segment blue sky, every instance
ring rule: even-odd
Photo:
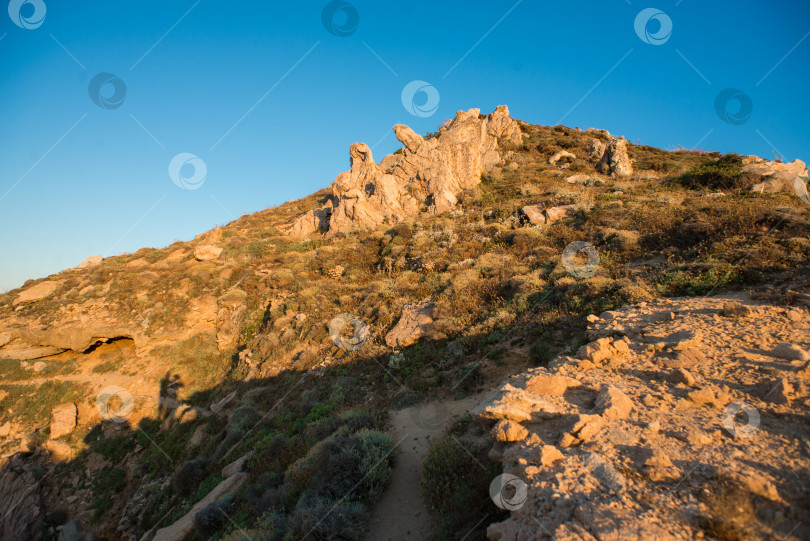
[[[810,60],[810,2],[727,2],[663,1],[651,4],[620,0],[597,2],[490,1],[324,2],[242,2],[234,4],[204,0],[85,2],[11,0],[8,16],[0,16],[1,122],[0,135],[0,291],[75,265],[91,254],[112,255],[184,239],[248,213],[306,195],[331,183],[348,165],[348,145],[359,140],[373,146],[376,160],[399,147],[389,128],[403,122],[420,132],[432,131],[458,110],[479,107],[485,112],[507,103],[514,117],[538,124],[604,128],[638,142],[670,149],[680,146],[810,161],[810,108],[806,105]],[[415,79],[431,85],[440,99],[436,109],[415,117],[403,104],[402,90]],[[751,105],[749,113],[735,98],[717,112],[716,97],[729,87]],[[404,102],[418,113],[426,93]],[[177,176],[170,178],[169,163],[180,153]],[[335,13],[328,28],[323,24],[325,7]],[[194,164],[205,164],[205,177],[195,176]],[[191,154],[200,158],[181,167]]]

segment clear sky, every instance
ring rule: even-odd
[[[75,265],[91,254],[111,255],[182,240],[248,213],[306,195],[331,183],[348,165],[348,145],[359,140],[372,146],[377,161],[398,147],[390,126],[404,122],[419,132],[432,131],[458,110],[479,107],[484,113],[508,103],[514,117],[538,124],[605,128],[632,141],[671,149],[680,146],[810,161],[810,108],[807,103],[810,74],[810,3],[806,1],[727,1],[663,0],[652,5],[633,0],[547,2],[538,0],[480,1],[223,2],[210,0],[132,0],[102,1],[10,0],[8,16],[0,15],[0,119],[0,291]]]

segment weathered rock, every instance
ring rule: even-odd
[[[717,401],[715,394],[711,389],[705,388],[702,389],[691,391],[687,394],[687,399],[695,404],[700,405],[708,405],[715,404]]]
[[[375,227],[387,221],[394,223],[419,213],[422,206],[427,206],[432,213],[439,214],[454,208],[462,191],[480,184],[481,175],[491,170],[501,161],[500,142],[522,143],[522,134],[519,124],[509,116],[508,108],[500,106],[491,114],[481,118],[478,109],[458,112],[454,119],[440,129],[437,137],[425,139],[405,125],[395,125],[394,132],[404,146],[401,153],[387,156],[379,166],[375,163],[370,148],[361,142],[350,146],[351,170],[338,175],[331,187],[332,199],[328,206],[300,217],[289,227],[288,234],[304,235],[316,232],[326,232],[331,235],[352,230]]]
[[[671,376],[671,381],[677,384],[682,383],[688,386],[693,386],[696,381],[694,376],[687,370],[683,368],[677,368]]]
[[[439,338],[438,334],[435,328],[433,316],[435,305],[434,301],[429,298],[418,303],[406,305],[403,308],[402,316],[396,326],[386,335],[385,340],[386,344],[395,348],[402,348],[411,345],[423,337],[432,338]]]
[[[569,387],[579,387],[581,384],[578,380],[568,377],[555,374],[543,373],[530,375],[525,384],[525,390],[535,394],[553,396],[562,396]]]
[[[528,435],[528,430],[520,424],[513,421],[502,419],[496,423],[490,432],[491,436],[497,441],[502,442],[512,442],[524,440]]]
[[[593,159],[597,159],[601,160],[605,153],[606,147],[605,143],[597,139],[592,139],[591,143],[587,151],[590,158]]]
[[[612,140],[607,146],[602,157],[597,169],[604,174],[609,174],[614,177],[630,177],[633,173],[633,167],[627,152],[627,142],[623,136]]]
[[[546,223],[549,224],[565,218],[573,217],[576,213],[578,209],[578,206],[574,204],[558,206],[546,209],[544,212],[546,219]]]
[[[540,464],[543,466],[551,466],[556,462],[565,458],[561,451],[554,446],[550,445],[543,445],[540,451]]]
[[[91,256],[82,261],[76,268],[79,269],[91,268],[97,266],[102,262],[103,258],[101,255],[94,255],[96,256]]]
[[[217,246],[213,245],[202,245],[196,247],[194,251],[194,256],[196,260],[201,261],[211,261],[215,260],[219,257],[223,250],[223,249]]]
[[[57,462],[65,461],[71,459],[73,456],[73,451],[69,444],[59,441],[49,440],[43,444],[43,448],[49,452],[53,460]]]
[[[627,417],[633,409],[633,403],[621,389],[612,385],[603,385],[596,399],[596,407],[606,419],[622,419]]]
[[[753,186],[750,191],[761,193],[787,193],[798,196],[806,201],[810,202],[807,190],[807,182],[806,178],[808,174],[805,163],[800,160],[795,160],[789,163],[766,161],[759,158],[759,161],[750,161],[742,167],[743,172],[758,174],[768,179]]]
[[[14,306],[25,303],[29,303],[38,301],[50,295],[57,290],[62,283],[58,281],[48,280],[39,283],[29,288],[22,291],[12,303]]]
[[[542,207],[535,205],[522,206],[521,214],[529,224],[536,226],[546,225],[546,217]]]
[[[548,163],[551,165],[556,165],[561,161],[564,163],[569,163],[577,158],[573,153],[563,150],[557,152],[549,158]]]
[[[487,396],[480,404],[471,410],[471,414],[485,420],[499,420],[503,419],[520,422],[556,417],[559,408],[538,396],[505,383],[501,388]]]
[[[599,415],[579,414],[571,431],[574,436],[583,442],[591,441],[601,430],[605,426],[606,422],[604,417]]]
[[[71,403],[63,403],[53,408],[52,413],[52,419],[50,427],[50,437],[54,439],[64,435],[70,434],[75,428],[77,423],[77,409],[75,404]]]
[[[41,531],[44,512],[40,485],[36,478],[26,469],[24,461],[18,458],[13,458],[8,461],[3,461],[0,473],[0,502],[4,502],[0,508],[0,539],[6,540],[29,539],[37,539]]]
[[[193,516],[203,508],[212,503],[219,501],[229,494],[234,492],[249,478],[247,473],[242,472],[232,475],[221,482],[204,497],[192,507],[190,511],[172,525],[157,531],[153,541],[185,541],[192,537],[194,530]]]

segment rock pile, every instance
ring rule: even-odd
[[[500,106],[492,113],[483,117],[478,109],[460,111],[440,129],[436,137],[424,138],[407,126],[399,124],[393,128],[397,138],[403,145],[401,152],[386,156],[379,165],[374,161],[370,147],[363,143],[355,143],[350,148],[351,170],[340,174],[331,186],[332,197],[329,203],[298,218],[289,229],[290,235],[299,236],[319,232],[332,234],[376,226],[387,221],[398,222],[425,209],[435,215],[454,209],[462,191],[480,184],[481,176],[502,161],[500,142],[522,143],[522,134],[519,123],[510,117],[507,106]]]
[[[810,173],[806,167],[805,163],[797,159],[789,163],[768,161],[756,156],[748,156],[742,159],[744,164],[742,169],[743,173],[754,173],[768,179],[753,186],[750,191],[762,193],[774,193],[781,192],[795,195],[810,203],[807,188],[807,180]]]
[[[589,317],[588,337],[592,340],[573,355],[561,355],[544,368],[533,368],[512,378],[471,411],[488,429],[494,441],[490,456],[503,462],[505,472],[517,476],[526,486],[527,500],[506,520],[488,527],[490,540],[537,539],[695,539],[706,535],[701,525],[739,519],[737,509],[722,500],[721,487],[731,486],[754,503],[756,512],[743,527],[754,538],[782,538],[798,523],[809,524],[810,512],[802,503],[808,501],[810,481],[810,453],[801,441],[810,400],[810,312],[805,309],[759,305],[747,299],[691,298],[644,303]],[[800,526],[785,538],[800,539],[810,535],[809,526]]]

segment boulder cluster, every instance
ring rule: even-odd
[[[370,147],[363,143],[356,143],[350,146],[351,170],[341,173],[331,186],[331,198],[327,204],[298,218],[288,232],[296,237],[318,232],[330,234],[374,227],[386,222],[396,223],[425,210],[436,215],[454,209],[462,192],[479,184],[482,176],[501,161],[501,144],[508,142],[516,145],[522,143],[522,133],[519,123],[510,117],[507,106],[500,106],[490,115],[481,115],[479,109],[458,112],[455,117],[444,124],[434,137],[421,137],[406,125],[398,124],[393,128],[397,138],[403,145],[401,150],[384,158],[380,164],[375,163]]]

